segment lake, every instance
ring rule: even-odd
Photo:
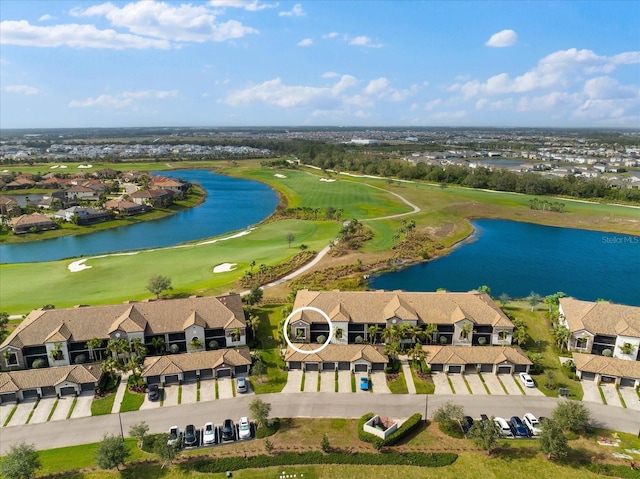
[[[476,233],[466,241],[460,244],[448,255],[395,272],[382,274],[371,278],[369,287],[376,289],[416,291],[434,291],[441,288],[451,291],[466,291],[488,285],[494,298],[505,292],[513,298],[527,297],[533,291],[542,296],[561,291],[575,298],[592,301],[601,298],[617,303],[640,306],[640,237],[575,229],[543,226],[504,220],[477,220],[472,222]]]
[[[241,230],[258,223],[273,213],[279,201],[278,194],[264,183],[214,174],[207,170],[175,170],[158,172],[154,174],[179,178],[200,184],[207,192],[206,202],[196,207],[160,219],[76,236],[68,236],[47,240],[22,244],[0,245],[0,263],[17,263],[50,261],[73,257],[90,256],[121,251],[164,247],[209,238],[233,231]]]

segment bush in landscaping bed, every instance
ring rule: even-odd
[[[388,437],[383,441],[385,446],[392,446],[396,444],[404,437],[409,433],[418,427],[419,427],[422,421],[422,416],[420,413],[416,413],[408,418],[401,426]]]
[[[145,435],[143,444],[141,448],[144,452],[152,453],[154,452],[155,444],[157,440],[166,440],[166,433],[161,433],[157,434],[151,434]]]
[[[625,479],[634,479],[638,478],[638,472],[632,469],[627,465],[619,465],[595,463],[583,463],[583,466],[589,471],[599,475]]]
[[[219,458],[214,461],[197,461],[194,465],[194,470],[204,473],[219,473],[231,470],[245,469],[249,467],[254,468],[261,468],[277,466],[285,466],[319,464],[379,465],[401,465],[425,467],[441,467],[450,465],[459,457],[454,453],[405,453],[401,454],[396,452],[378,454],[372,453],[345,453],[339,452],[325,453],[318,451],[299,453],[288,452],[275,455],[261,455],[252,457],[250,461],[245,460],[244,457]]]
[[[364,424],[376,415],[373,413],[368,413],[361,417],[358,423],[358,436],[361,441],[370,443],[377,449],[381,448],[383,444],[383,439],[377,436],[370,433],[364,431]]]
[[[280,424],[279,420],[273,420],[265,427],[260,428],[256,428],[256,438],[259,439],[268,437],[274,434],[278,431]]]

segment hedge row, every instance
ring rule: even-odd
[[[398,429],[385,439],[383,439],[373,434],[364,431],[364,424],[371,419],[375,415],[372,413],[368,413],[361,417],[358,423],[358,435],[360,440],[370,443],[377,449],[379,449],[384,446],[392,446],[396,444],[404,437],[420,425],[422,420],[422,415],[417,413],[409,417]]]
[[[601,464],[597,463],[584,463],[583,466],[590,471],[599,475],[619,478],[624,479],[636,479],[640,477],[640,473],[636,470],[632,470],[628,465]]]
[[[319,451],[311,451],[300,453],[288,452],[271,456],[265,455],[254,456],[247,459],[242,457],[220,458],[213,461],[198,461],[194,463],[194,470],[203,473],[216,473],[251,468],[260,468],[278,466],[321,464],[377,465],[399,465],[425,467],[441,467],[451,465],[459,457],[454,453],[406,453],[402,454],[395,452],[378,454],[372,453],[355,453],[351,454],[339,452],[334,452],[326,454]]]

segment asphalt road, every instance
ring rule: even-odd
[[[258,396],[272,405],[271,417],[291,418],[302,417],[329,418],[357,418],[368,412],[373,412],[394,418],[405,418],[416,412],[424,413],[427,405],[429,418],[438,406],[448,400],[463,406],[466,414],[477,417],[482,413],[509,418],[514,415],[522,416],[526,412],[549,417],[558,400],[554,398],[525,396],[471,396],[371,394],[367,401],[349,394],[321,393],[278,393]],[[122,431],[126,438],[131,425],[144,421],[149,425],[150,433],[166,432],[172,425],[178,425],[182,430],[188,423],[200,427],[212,420],[218,426],[226,417],[236,421],[242,416],[249,416],[248,403],[257,396],[252,395],[206,402],[124,413],[4,428],[0,429],[0,454],[5,454],[11,445],[23,441],[34,444],[37,449],[46,449],[101,441],[104,434],[120,435],[121,431],[120,420],[122,424]],[[604,405],[584,403],[592,412],[594,420],[593,425],[623,432],[638,434],[640,427],[640,412]]]

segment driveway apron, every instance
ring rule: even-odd
[[[433,373],[432,378],[435,386],[435,390],[434,394],[438,395],[440,394],[445,395],[449,395],[453,394],[446,375],[445,373]]]
[[[189,382],[191,383],[186,383],[182,385],[182,391],[181,404],[192,404],[197,402],[197,382]]]
[[[502,387],[497,375],[490,373],[484,373],[482,376],[492,396],[493,395],[505,395],[507,394]]]
[[[449,374],[449,377],[457,395],[469,395],[470,393],[465,383],[463,374]]]
[[[304,392],[317,392],[317,386],[318,382],[319,372],[315,371],[307,371],[305,374],[305,379]]]
[[[320,392],[328,392],[332,393],[335,392],[335,371],[325,371],[320,373],[321,381]]]
[[[302,370],[289,370],[288,375],[288,380],[285,386],[282,391],[284,393],[296,393],[300,392],[301,383],[302,379]]]
[[[211,379],[201,380],[200,391],[200,402],[212,401],[216,399],[215,390],[215,380]]]
[[[30,413],[33,409],[35,405],[35,399],[33,400],[27,400],[20,403],[18,405],[15,412],[10,420],[9,425],[10,426],[24,425]]]
[[[35,408],[29,424],[34,424],[47,422],[51,409],[56,401],[57,397],[48,397],[44,398],[41,398],[36,408]]]
[[[507,390],[509,395],[519,396],[523,395],[522,391],[515,382],[520,380],[514,376],[509,374],[503,374],[498,376]]]
[[[92,415],[91,410],[91,406],[94,396],[93,391],[85,391],[80,394],[76,399],[76,403],[72,412],[71,418],[76,418],[89,417]]]
[[[178,392],[179,386],[176,384],[169,386],[165,386],[164,391],[164,397],[163,406],[174,406],[178,404]]]
[[[617,391],[614,385],[610,384],[601,384],[601,388],[604,394],[606,401],[608,405],[613,406],[622,407],[622,405]]]
[[[619,391],[623,398],[628,409],[636,411],[640,411],[640,399],[637,394],[633,387],[620,387]]]
[[[65,420],[67,417],[70,409],[73,402],[74,396],[62,396],[58,401],[56,408],[50,420],[51,421],[56,421]]]
[[[386,373],[383,371],[375,371],[370,373],[372,385],[373,385],[373,394],[390,394],[391,392],[387,384],[386,377]]]
[[[340,393],[352,393],[351,380],[352,375],[351,371],[347,370],[339,370],[338,373],[338,384],[339,382],[338,391]]]
[[[222,378],[217,380],[218,382],[218,399],[226,399],[233,398],[233,386],[231,378]]]
[[[583,401],[596,403],[603,404],[598,387],[598,383],[595,381],[582,380],[581,383],[583,390]]]
[[[470,374],[465,374],[465,378],[472,391],[472,394],[477,395],[487,395],[487,392],[478,374],[474,373],[468,373]]]

